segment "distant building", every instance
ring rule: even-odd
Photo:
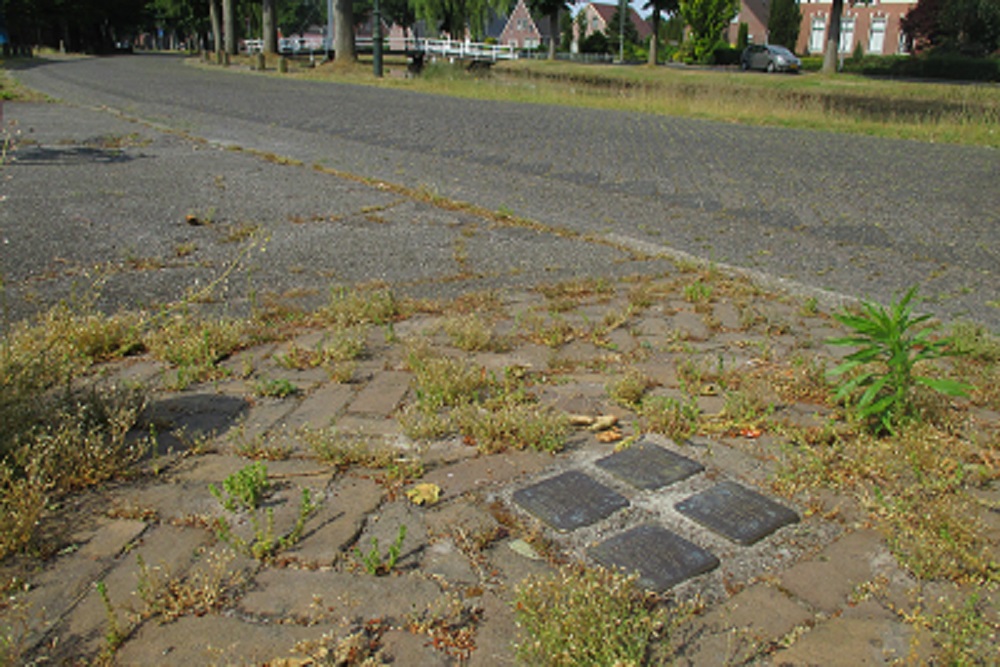
[[[619,4],[607,4],[590,2],[581,10],[586,18],[583,34],[579,34],[579,24],[574,20],[574,43],[578,43],[593,33],[604,33],[618,9]],[[652,34],[652,29],[648,22],[643,19],[634,8],[629,5],[628,15],[634,26],[642,43],[646,42]]]
[[[906,42],[901,27],[901,20],[916,4],[916,0],[870,0],[866,5],[860,2],[852,4],[850,0],[845,0],[841,22],[841,32],[839,52],[846,55],[852,54],[859,43],[866,54],[887,55],[906,53]],[[830,0],[799,0],[802,20],[798,41],[795,45],[785,45],[798,53],[823,54],[828,31],[832,4]],[[756,43],[768,43],[767,25],[769,16],[770,0],[742,0],[740,10],[729,28],[728,37],[730,43],[736,43],[740,22],[747,24],[750,41]]]
[[[535,49],[547,42],[542,32],[530,12],[524,0],[519,0],[510,14],[501,32],[498,40],[501,44],[527,50]]]

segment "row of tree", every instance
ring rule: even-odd
[[[236,54],[239,35],[263,35],[265,51],[276,52],[279,25],[284,34],[299,34],[311,25],[325,23],[327,0],[0,0],[0,19],[5,17],[10,41],[15,44],[42,44],[76,51],[107,52],[136,33],[196,35],[202,48],[212,47]],[[904,29],[918,48],[952,49],[979,56],[1000,49],[1000,0],[920,0],[904,21]],[[409,27],[419,19],[450,35],[470,33],[474,40],[482,37],[490,17],[508,12],[515,0],[380,0],[382,16],[390,22]],[[644,8],[649,12],[654,36],[659,36],[662,15],[677,15],[688,29],[687,44],[696,60],[703,61],[720,44],[721,36],[740,8],[740,0],[647,0]],[[373,0],[333,0],[335,53],[353,60],[355,23],[370,16]],[[772,0],[770,24],[772,41],[793,47],[801,18],[796,0]],[[532,13],[549,21],[550,35],[560,35],[560,15],[569,16],[568,0],[526,0]],[[831,72],[836,67],[841,18],[845,0],[833,0],[823,69]],[[609,49],[618,49],[618,28],[604,34]],[[649,42],[649,62],[657,62],[658,38]],[[626,39],[633,38],[634,26],[626,20]],[[550,40],[550,56],[554,57],[558,40]]]

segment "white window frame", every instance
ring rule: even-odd
[[[824,47],[826,32],[826,20],[822,17],[814,17],[812,20],[809,41],[809,51],[812,53],[823,53]]]
[[[885,37],[887,30],[887,24],[888,22],[886,17],[873,17],[872,20],[869,34],[868,53],[879,55],[884,54],[885,42]]]
[[[854,47],[854,31],[856,24],[855,18],[843,18],[841,22],[840,42],[838,50],[838,53],[842,54],[851,55]]]

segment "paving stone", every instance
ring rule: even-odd
[[[733,330],[737,330],[742,327],[741,314],[738,308],[734,305],[728,302],[723,301],[713,304],[713,315],[719,322],[723,329]]]
[[[441,589],[436,583],[419,573],[394,573],[384,576],[370,575],[363,570],[349,572],[284,569],[271,569],[260,572],[252,583],[252,587],[239,602],[240,612],[263,618],[295,618],[312,622],[336,622],[361,618],[383,618],[392,623],[403,623],[408,614],[422,611],[441,596]]]
[[[382,636],[382,654],[389,663],[395,667],[450,667],[454,661],[443,651],[436,650],[433,645],[431,637],[424,635],[418,635],[403,629],[391,629]]]
[[[813,618],[813,614],[774,586],[759,583],[741,591],[683,630],[689,638],[681,643],[679,662],[695,665],[727,664],[723,657],[730,663],[738,664],[750,658],[762,649],[767,649],[798,626],[802,626]]]
[[[780,650],[773,655],[773,664],[790,667],[820,665],[852,667],[867,665],[885,665],[907,658],[910,654],[910,645],[914,635],[913,628],[899,621],[841,618],[834,618],[818,625],[796,640],[788,649]]]
[[[340,628],[321,626],[305,627],[292,624],[263,624],[221,615],[208,615],[200,617],[184,617],[167,624],[146,622],[115,654],[115,665],[136,666],[156,665],[163,667],[186,667],[196,665],[253,665],[274,664],[275,659],[285,659],[298,655],[291,651],[299,641],[319,639],[325,632],[343,632]]]
[[[682,311],[671,317],[671,324],[674,329],[678,331],[685,340],[704,341],[710,337],[710,333],[701,314],[688,311]]]
[[[528,450],[506,452],[490,455],[481,455],[433,470],[426,474],[422,481],[434,483],[441,487],[444,499],[454,498],[477,489],[484,489],[513,480],[524,475],[537,473],[553,463],[552,455]]]
[[[189,438],[201,435],[219,435],[231,428],[235,422],[248,416],[250,407],[245,398],[225,395],[214,392],[176,394],[153,400],[149,408],[149,422],[157,424],[158,432],[183,431]]]
[[[606,567],[620,568],[628,572],[638,572],[640,584],[650,590],[662,592],[685,580],[710,571],[719,565],[719,559],[709,552],[664,528],[653,524],[644,524],[616,535],[589,549],[587,554]]]
[[[97,560],[113,558],[117,556],[146,530],[147,524],[141,521],[120,519],[118,520],[111,520],[97,530],[88,540],[78,553],[81,558],[87,558]]]
[[[689,518],[739,544],[750,545],[788,524],[798,521],[798,515],[792,510],[754,491],[730,481],[725,481],[712,488],[676,504],[676,509]]]
[[[635,487],[644,490],[655,490],[687,478],[704,470],[704,466],[697,462],[656,445],[646,440],[640,440],[628,448],[598,460],[596,465],[620,478]]]
[[[513,501],[544,522],[560,531],[568,531],[595,523],[628,506],[630,502],[624,497],[579,471],[571,470],[513,493]]]
[[[779,586],[820,610],[832,613],[843,607],[856,586],[871,579],[876,573],[873,564],[885,550],[881,537],[876,531],[860,530],[844,535],[827,547],[812,559],[798,563],[780,575]]]
[[[348,408],[351,412],[369,414],[389,415],[399,406],[407,392],[412,375],[402,371],[381,371],[360,391]]]
[[[285,554],[307,564],[330,565],[340,558],[344,549],[356,541],[369,514],[377,509],[385,493],[384,489],[372,480],[351,476],[338,479],[328,491],[323,503],[315,514],[309,518],[301,541]]]
[[[137,557],[142,557],[156,581],[182,577],[194,564],[199,549],[215,541],[209,532],[196,529],[183,529],[170,526],[154,526],[144,533],[133,549],[120,557],[112,570],[102,573],[100,580],[104,584],[107,597],[124,629],[129,615],[143,611],[146,603],[138,595],[141,573]],[[79,656],[96,654],[103,647],[108,626],[108,611],[102,597],[92,585],[89,591],[59,624],[58,633],[65,645],[49,653],[48,657],[57,662]]]
[[[468,662],[468,667],[496,667],[517,665],[515,644],[518,640],[521,632],[515,622],[514,613],[509,601],[487,590],[484,595],[475,600],[483,611],[483,622],[476,635],[476,648],[472,653]]]

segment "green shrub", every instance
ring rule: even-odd
[[[646,593],[636,584],[636,578],[601,568],[566,567],[554,575],[529,578],[515,590],[515,609],[518,625],[526,631],[529,638],[518,646],[518,656],[528,665],[583,665],[602,666],[646,664],[654,641],[664,634],[666,612],[657,606],[656,597]]]

